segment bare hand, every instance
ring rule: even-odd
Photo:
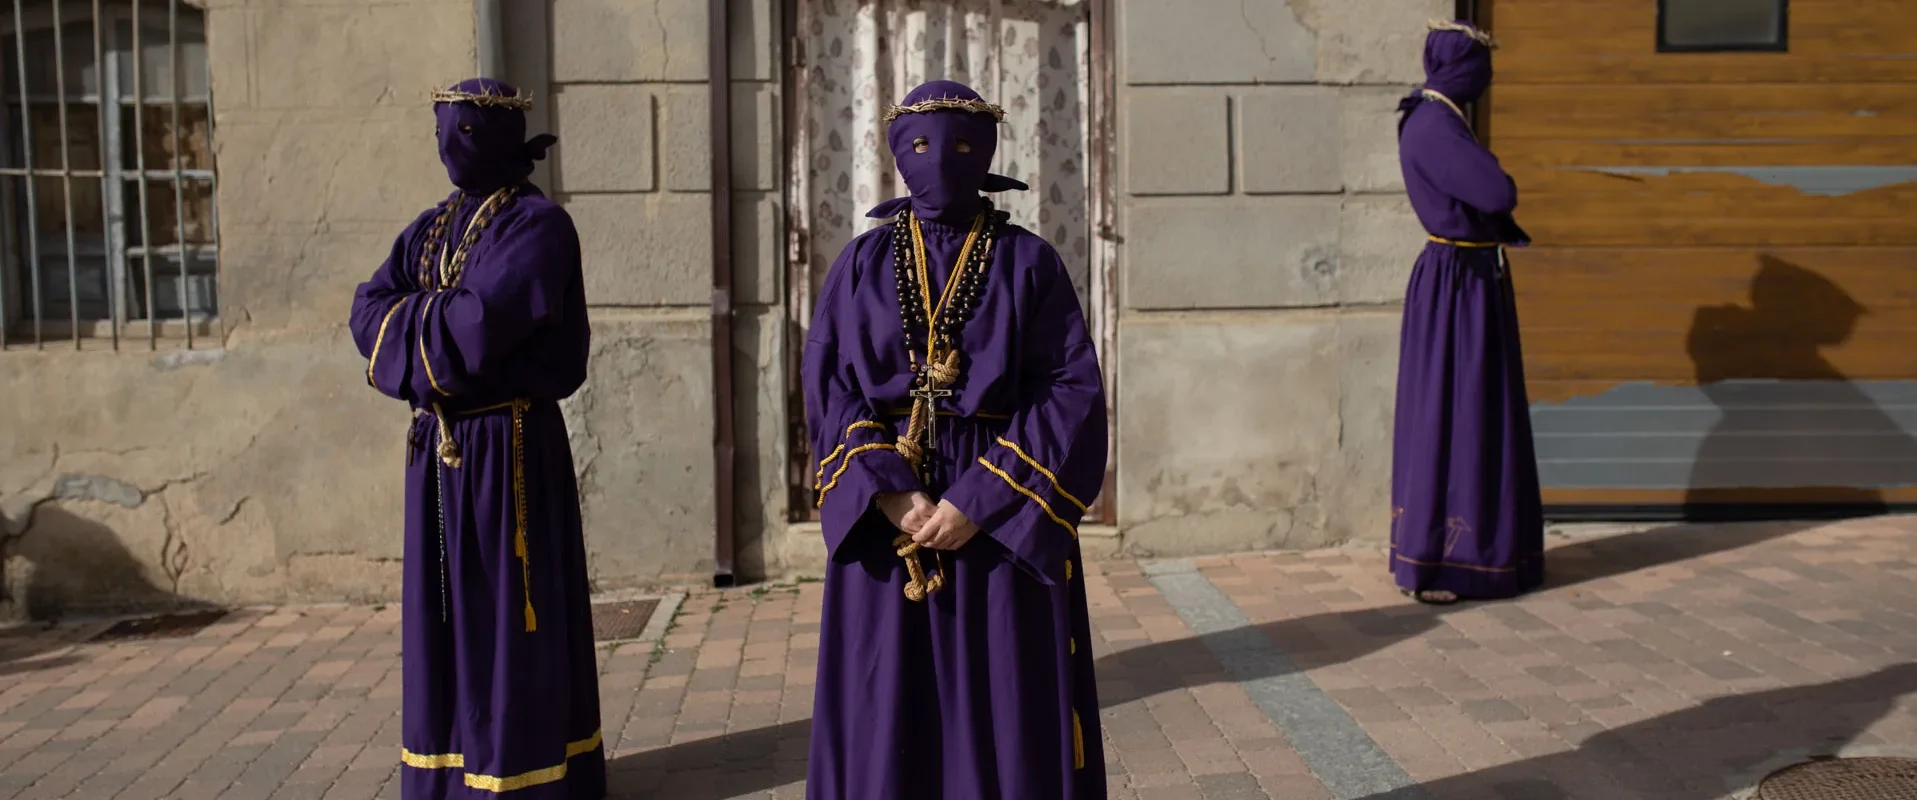
[[[907,534],[916,534],[934,514],[936,507],[925,492],[916,492],[884,493],[875,497],[874,502],[892,525]]]
[[[949,502],[940,500],[930,519],[913,535],[914,541],[924,547],[937,550],[957,550],[979,532],[979,528],[961,511]]]

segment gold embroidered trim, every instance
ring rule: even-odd
[[[1500,574],[1515,572],[1531,561],[1533,557],[1527,557],[1521,560],[1517,566],[1505,567],[1490,567],[1446,561],[1422,561],[1399,554],[1394,546],[1391,552],[1392,559],[1416,566],[1427,567],[1453,568],[1486,573]]]
[[[367,374],[368,385],[377,388],[374,377],[377,361],[390,321],[404,303],[405,297],[395,302],[383,317],[377,333],[374,347],[368,361]]]
[[[486,92],[474,93],[450,89],[439,89],[432,92],[429,97],[432,103],[468,103],[482,107],[494,107],[527,112],[533,108],[531,93],[523,92],[515,96],[510,96],[496,93],[489,88]]]
[[[524,412],[530,404],[522,399],[511,402],[512,424],[512,461],[515,522],[514,550],[522,565],[522,592],[524,599],[524,628],[527,633],[535,632],[537,628],[535,611],[531,596],[531,585],[528,537],[526,485],[524,459]]]
[[[1430,19],[1427,24],[1428,32],[1449,31],[1461,33],[1490,49],[1496,49],[1498,45],[1494,39],[1487,33],[1475,27],[1451,20],[1441,19]]]
[[[1057,494],[1076,506],[1083,513],[1088,512],[1088,506],[1063,488],[1055,474],[1050,470],[1040,464],[1030,456],[1017,444],[1003,437],[997,437],[997,443],[1008,448],[1029,466],[1041,474],[1049,480]]]
[[[423,769],[463,768],[464,764],[463,755],[458,753],[427,755],[417,754],[402,748],[401,761],[406,766]]]
[[[422,313],[419,332],[417,332],[418,348],[422,364],[433,390],[443,397],[452,396],[439,385],[431,368],[425,341],[425,337],[427,324],[426,320],[432,304],[437,297],[438,292],[430,293],[422,306]]]
[[[1069,559],[1065,562],[1064,569],[1065,577],[1068,582],[1072,580],[1074,572],[1073,564]]]
[[[569,759],[593,752],[602,746],[602,732],[596,730],[589,738],[567,743],[565,760],[558,765],[509,776],[491,776],[469,773],[463,776],[466,787],[498,793],[503,793],[558,781],[567,776]],[[463,754],[456,753],[431,755],[416,754],[402,748],[402,764],[419,769],[464,769],[465,761]]]
[[[1082,728],[1078,712],[1074,709],[1072,713],[1072,725],[1073,747],[1074,769],[1083,769],[1085,765],[1084,745]]]
[[[981,456],[976,462],[1004,480],[1012,488],[1038,505],[1050,519],[1068,531],[1073,537],[1077,539],[1078,533],[1075,527],[1057,515],[1049,504],[1036,493],[1028,489],[1019,483],[1011,476]]]
[[[847,427],[843,435],[841,443],[824,459],[820,463],[815,477],[814,492],[820,491],[824,481],[825,470],[845,451],[846,447],[844,440],[848,439],[854,430],[867,429],[886,430],[887,426],[877,422],[861,420],[853,423]]]
[[[895,445],[884,443],[872,443],[853,448],[847,453],[834,474],[830,482],[819,490],[817,505],[822,508],[827,494],[836,487],[840,479],[848,469],[853,458],[861,453],[876,450],[896,450]]]
[[[882,117],[883,122],[888,123],[905,114],[916,113],[926,113],[944,110],[954,110],[992,115],[995,121],[1002,122],[1005,115],[1004,109],[1000,106],[978,99],[967,99],[947,97],[927,100],[910,105],[893,105],[887,108]]]

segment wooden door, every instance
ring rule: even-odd
[[[1917,15],[1899,0],[1543,0],[1490,0],[1480,20],[1498,41],[1495,86],[1480,113],[1489,142],[1521,187],[1518,216],[1537,244],[1512,256],[1546,504],[1564,510],[1686,509],[1698,515],[1789,504],[1876,506],[1917,501]]]

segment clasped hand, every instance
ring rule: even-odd
[[[924,547],[937,550],[955,550],[967,543],[978,531],[978,526],[950,502],[942,500],[935,504],[926,493],[914,491],[879,495],[874,502],[893,526],[912,537],[913,541]]]

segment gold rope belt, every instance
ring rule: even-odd
[[[1491,248],[1503,246],[1498,242],[1479,242],[1449,239],[1433,235],[1428,235],[1428,241],[1463,248]]]
[[[532,400],[519,398],[487,406],[447,413],[437,402],[431,409],[415,409],[415,417],[432,415],[437,423],[439,438],[437,454],[444,466],[459,469],[463,462],[448,422],[449,418],[465,418],[510,409],[512,422],[511,451],[511,471],[514,512],[514,552],[521,562],[524,603],[525,632],[536,632],[536,616],[530,594],[530,573],[528,535],[528,520],[524,458],[524,412],[532,407]]]
[[[956,412],[948,410],[940,410],[935,415],[940,417],[983,420],[990,421],[1008,421],[1013,417],[1009,414],[1005,414],[985,412],[979,412],[969,415],[962,415]],[[886,417],[909,418],[913,412],[909,409],[888,409],[883,412]]]

